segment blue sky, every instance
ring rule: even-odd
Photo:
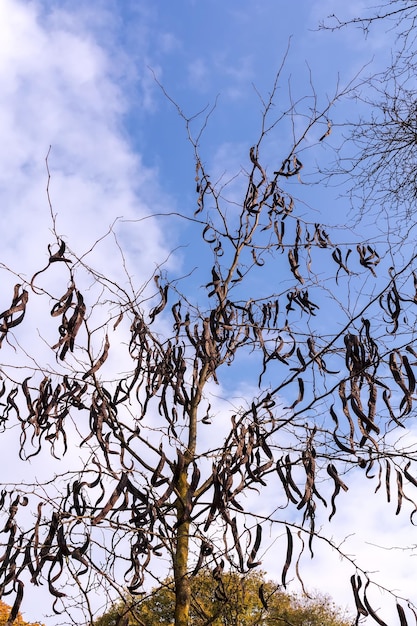
[[[365,40],[357,29],[333,33],[318,31],[318,22],[341,7],[338,0],[301,0],[292,3],[273,0],[181,0],[177,2],[134,0],[45,1],[0,0],[0,79],[1,89],[0,208],[3,224],[1,279],[7,300],[10,286],[16,282],[16,275],[3,268],[10,268],[23,279],[45,264],[53,223],[46,193],[47,177],[45,159],[49,149],[50,191],[56,230],[80,256],[92,249],[90,262],[115,281],[127,282],[119,251],[111,237],[94,245],[120,217],[114,228],[125,251],[125,262],[137,283],[144,284],[157,265],[164,262],[171,275],[178,276],[201,262],[202,249],[195,241],[192,229],[174,222],[141,218],[161,212],[182,212],[191,216],[196,207],[193,154],[182,120],[155,80],[153,74],[188,117],[217,103],[201,140],[201,153],[208,169],[215,176],[231,176],[247,163],[249,148],[258,138],[261,106],[256,90],[266,98],[289,44],[288,58],[280,81],[276,110],[287,109],[289,94],[294,100],[309,94],[299,109],[307,113],[312,103],[310,79],[321,107],[334,95],[337,83],[347,85],[370,60],[382,64],[389,50],[383,28]],[[375,550],[369,544],[398,541],[398,529],[408,529],[406,517],[395,521],[392,511],[386,513],[383,498],[376,496],[364,522],[348,505],[332,526],[340,541],[354,530],[349,549],[358,550],[384,572],[387,587],[409,585],[407,556]],[[345,224],[349,206],[340,189],[294,185],[294,193],[317,220]],[[319,128],[307,137],[306,165],[324,167],[333,157],[332,147],[342,138],[336,124],[357,113],[355,101],[346,100],[329,115],[335,126],[330,139],[317,147]],[[317,590],[331,593],[341,605],[351,600],[330,570],[326,555],[313,562],[312,569]],[[272,168],[280,164],[291,137],[291,126],[283,124],[272,134],[265,153]],[[347,17],[358,13],[368,4],[359,0],[341,8]],[[23,606],[27,619],[41,619],[36,602]],[[274,576],[273,548],[264,560]],[[363,486],[360,493],[367,501],[373,486]],[[370,530],[357,537],[355,531],[360,525]],[[404,533],[405,544],[414,542],[413,536]],[[201,116],[193,128],[198,132]]]

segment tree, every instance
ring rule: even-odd
[[[271,531],[280,544],[282,587],[295,578],[303,582],[301,556],[328,544],[351,565],[350,581],[358,617],[369,616],[384,625],[372,599],[373,580],[367,566],[346,553],[321,523],[336,516],[340,494],[348,492],[350,477],[385,485],[388,503],[395,492],[398,514],[404,505],[415,513],[415,457],[400,437],[412,413],[416,382],[414,309],[417,301],[414,251],[393,263],[389,242],[374,244],[373,237],[319,223],[315,212],[311,218],[291,190],[304,190],[302,175],[307,146],[326,140],[331,126],[329,109],[340,93],[320,110],[316,92],[276,113],[278,77],[269,97],[262,101],[261,129],[238,175],[212,183],[198,146],[208,119],[199,117],[201,128],[193,134],[196,117],[187,117],[179,107],[195,155],[196,211],[178,216],[187,226],[187,236],[201,239],[201,264],[195,271],[188,267],[184,279],[170,277],[162,264],[143,287],[135,286],[124,255],[125,282],[116,282],[88,264],[88,255],[77,255],[58,231],[51,205],[52,239],[45,268],[36,268],[30,281],[20,276],[0,317],[2,436],[13,442],[18,431],[20,456],[24,461],[49,453],[56,462],[46,480],[4,485],[0,499],[3,517],[0,590],[15,596],[11,617],[17,615],[26,585],[45,583],[52,597],[54,611],[80,624],[79,609],[84,610],[85,623],[94,623],[92,596],[98,591],[111,603],[117,595],[140,594],[150,577],[161,581],[173,573],[175,602],[174,626],[190,626],[191,581],[203,566],[211,568],[220,595],[229,570],[245,573],[259,566]],[[265,160],[280,123],[292,139],[286,151],[267,168]],[[402,626],[408,605],[393,592]],[[36,331],[24,340],[23,328],[37,314]],[[2,268],[9,281],[17,275],[13,268]],[[46,354],[34,347],[38,335]],[[244,380],[244,390],[236,391],[236,380]],[[113,227],[117,250],[123,250]],[[235,400],[221,401],[219,394]]]
[[[345,140],[339,148],[336,166],[329,172],[331,177],[345,175],[349,182],[352,205],[361,215],[368,214],[374,209],[379,212],[382,206],[387,211],[394,225],[396,219],[412,221],[415,210],[416,184],[415,148],[416,140],[416,100],[415,77],[417,69],[416,54],[416,32],[417,6],[414,0],[391,0],[363,8],[363,13],[347,20],[332,14],[320,27],[334,31],[353,26],[362,30],[365,37],[370,37],[373,30],[380,29],[391,34],[392,47],[388,50],[387,64],[369,65],[368,73],[356,95],[361,106],[359,119],[344,120]]]
[[[265,579],[265,574],[252,571],[243,577],[235,573],[228,573],[223,577],[221,595],[218,592],[216,582],[209,571],[202,570],[191,580],[191,621],[194,626],[257,626],[261,624],[268,626],[308,626],[350,626],[351,624],[325,595],[307,599],[301,598],[284,593],[276,583]],[[175,597],[173,579],[167,579],[162,586],[156,589],[144,600],[130,599],[127,607],[125,602],[119,602],[95,622],[95,626],[116,626],[118,619],[129,616],[129,626],[153,626],[156,622],[161,626],[172,626],[175,607]],[[258,593],[261,588],[261,599]]]

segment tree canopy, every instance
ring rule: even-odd
[[[251,571],[245,577],[235,573],[228,573],[223,576],[220,588],[210,572],[202,570],[191,580],[191,608],[190,615],[192,626],[258,626],[262,624],[266,626],[332,626],[352,626],[350,622],[327,596],[316,595],[311,598],[293,596],[283,592],[279,585],[267,579],[264,573]],[[95,622],[93,626],[118,626],[123,619],[128,619],[128,626],[171,626],[174,622],[175,602],[174,579],[166,579],[161,586],[155,589],[143,600],[131,598],[127,602],[119,602]]]

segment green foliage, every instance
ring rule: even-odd
[[[264,573],[250,573],[244,576],[233,573],[224,574],[220,580],[215,580],[210,572],[202,571],[191,580],[192,600],[190,615],[193,626],[289,626],[350,626],[351,622],[347,618],[328,596],[316,594],[312,599],[284,593],[276,583],[266,579]],[[125,604],[121,602],[115,605],[95,622],[95,626],[173,626],[175,601],[174,588],[172,579],[167,579],[159,588],[155,589],[147,598],[140,600],[129,598]]]

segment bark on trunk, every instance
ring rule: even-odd
[[[178,526],[176,536],[176,546],[174,560],[175,595],[176,599],[175,608],[175,626],[189,626],[189,615],[191,599],[190,584],[188,570],[189,535],[190,521],[182,521],[188,488],[187,469],[184,469],[180,477],[178,486],[177,515]]]
[[[189,626],[189,619],[191,600],[190,580],[188,569],[188,565],[190,534],[190,510],[185,512],[185,507],[188,499],[190,486],[188,480],[188,471],[195,458],[196,444],[197,440],[198,408],[201,400],[204,387],[210,376],[210,365],[207,361],[202,367],[194,390],[189,412],[188,445],[184,455],[184,466],[179,478],[177,489],[176,511],[177,527],[174,557],[175,603],[175,626]]]

